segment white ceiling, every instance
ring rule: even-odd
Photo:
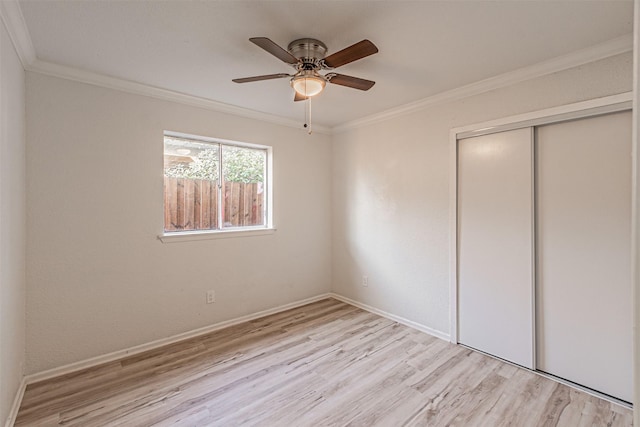
[[[366,38],[374,42],[380,50],[378,54],[339,68],[338,72],[377,81],[368,93],[331,84],[312,102],[315,123],[332,127],[458,87],[593,46],[632,32],[633,1],[518,1],[178,1],[91,1],[21,0],[20,4],[38,59],[302,121],[304,117],[304,103],[293,103],[293,91],[285,79],[239,84],[232,83],[232,78],[293,71],[290,67],[248,41],[249,37],[266,36],[285,48],[290,41],[304,36],[323,40],[331,53]]]

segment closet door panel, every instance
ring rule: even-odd
[[[629,111],[603,116],[544,126],[537,128],[536,158],[537,270],[537,369],[628,401],[632,401],[632,293],[630,272],[631,166],[631,123]]]
[[[528,128],[460,140],[458,147],[458,336],[461,343],[526,367],[533,368],[533,282],[533,204],[533,130]]]

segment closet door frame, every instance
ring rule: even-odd
[[[450,306],[450,329],[449,334],[451,343],[458,344],[458,226],[458,141],[462,139],[506,131],[602,115],[632,109],[632,92],[625,93],[533,112],[451,129],[450,134],[450,169],[449,214],[450,258],[449,268]],[[632,230],[637,229],[636,216],[632,215]],[[535,367],[535,322],[533,322],[534,331],[534,341],[533,346]],[[638,171],[634,162],[632,170],[633,177]],[[636,185],[633,181],[631,197],[636,191]],[[636,313],[638,309],[634,304],[633,309]],[[635,248],[631,248],[632,255]],[[632,256],[632,264],[635,258]]]

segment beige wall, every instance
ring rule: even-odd
[[[309,135],[300,130],[27,72],[28,263],[27,332],[27,372],[34,373],[322,294],[330,290],[331,271],[330,248],[330,136],[319,134]],[[274,175],[274,215],[277,231],[271,235],[163,244],[156,238],[163,230],[163,130],[174,131],[273,146]],[[215,289],[217,303],[205,305],[205,291]]]
[[[4,25],[0,23],[0,422],[4,424],[23,376],[25,353],[25,209],[25,118],[24,71]]]
[[[629,53],[453,102],[434,106],[415,113],[344,132],[333,136],[333,201],[332,280],[334,292],[415,322],[444,334],[449,334],[449,214],[449,132],[452,128],[546,108],[629,91],[632,87],[632,55]],[[362,286],[362,275],[368,275],[368,287]]]

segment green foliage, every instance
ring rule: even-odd
[[[255,183],[264,181],[264,171],[265,155],[264,151],[230,146],[222,146],[223,160],[223,173],[225,181],[230,182]],[[218,179],[218,149],[211,148],[202,150],[199,153],[190,163],[179,163],[165,169],[165,176],[171,177],[208,180],[214,181]]]
[[[264,170],[265,156],[264,151],[237,147],[223,146],[223,173],[225,181],[247,183],[255,183],[264,181]]]
[[[210,149],[206,149],[201,151],[193,160],[194,161],[187,164],[182,163],[177,164],[165,169],[165,176],[171,177],[209,180],[213,181],[218,179],[218,150]]]

